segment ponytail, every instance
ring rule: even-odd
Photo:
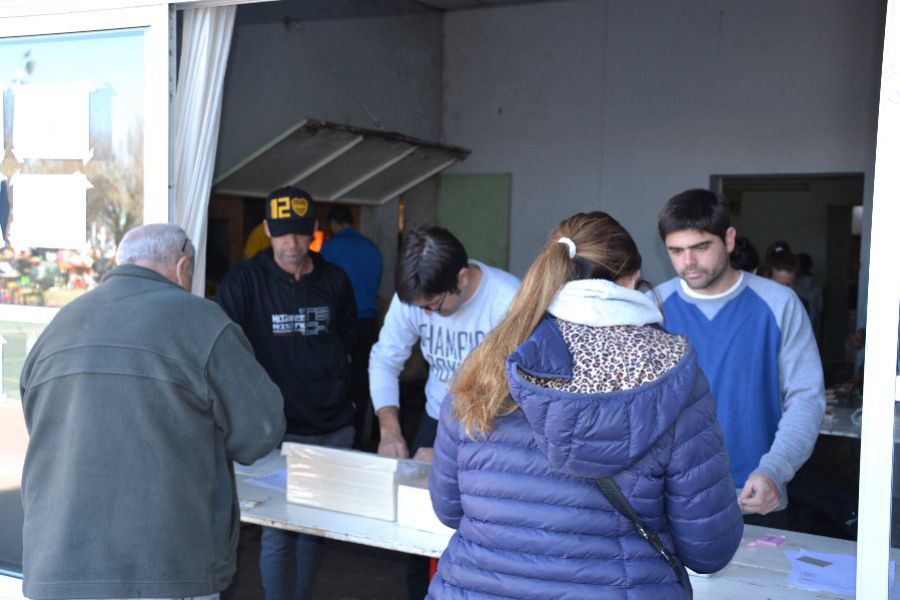
[[[543,318],[556,295],[567,282],[578,279],[603,279],[614,281],[637,272],[641,266],[641,257],[631,236],[617,221],[604,212],[578,213],[565,220],[554,229],[544,247],[526,274],[503,320],[466,359],[455,375],[451,388],[453,403],[453,416],[463,424],[470,438],[484,434],[493,428],[493,419],[514,412],[517,407],[509,396],[506,360],[533,332]]]
[[[540,322],[560,288],[570,279],[573,265],[567,246],[551,239],[529,269],[504,318],[466,359],[456,374],[451,389],[453,400],[453,416],[464,424],[468,435],[483,434],[491,429],[494,418],[513,412],[516,408],[509,397],[507,377],[505,367],[507,357],[517,349],[531,334]]]

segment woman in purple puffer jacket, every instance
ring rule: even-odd
[[[660,311],[654,301],[635,289],[640,277],[641,257],[630,234],[608,214],[597,212],[572,216],[557,227],[525,277],[505,319],[464,362],[442,407],[430,485],[433,506],[441,521],[457,530],[440,560],[428,599],[567,599],[674,599],[688,596],[671,567],[608,501],[594,480],[611,475],[641,519],[686,566],[702,574],[717,571],[729,563],[741,540],[743,525],[709,386],[686,339],[662,331]]]

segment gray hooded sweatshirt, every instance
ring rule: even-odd
[[[24,511],[24,595],[36,599],[199,596],[223,591],[234,575],[239,514],[231,462],[251,463],[279,445],[284,430],[283,401],[279,391],[256,360],[243,333],[216,304],[193,296],[157,273],[131,264],[111,270],[101,286],[65,306],[47,327],[28,356],[21,377],[23,406],[30,439],[22,481]]]

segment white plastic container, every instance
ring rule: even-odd
[[[435,533],[443,533],[449,536],[453,534],[453,530],[442,524],[434,513],[428,488],[428,479],[431,467],[431,462],[409,460],[403,460],[398,463],[397,478],[397,519],[398,525]]]
[[[352,450],[330,448],[313,445],[285,442],[282,446],[282,454],[286,457],[287,479],[287,501],[308,506],[395,522],[397,513],[396,475],[398,460]]]

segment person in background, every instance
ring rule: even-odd
[[[399,408],[399,375],[417,342],[430,368],[425,388],[426,406],[410,451],[417,458],[430,461],[442,402],[447,393],[449,382],[464,359],[502,319],[518,287],[518,280],[510,274],[469,258],[462,244],[448,230],[438,227],[418,227],[404,236],[395,274],[396,293],[392,299],[376,344],[372,348],[369,366],[370,392],[380,427],[379,455],[406,458],[411,455],[400,429]],[[427,588],[428,560],[412,556],[408,573],[409,598],[422,598]]]
[[[329,229],[332,237],[324,242],[321,253],[323,258],[344,270],[349,277],[353,287],[358,317],[357,323],[358,339],[351,366],[351,397],[355,403],[356,416],[355,420],[356,438],[355,447],[360,448],[370,440],[372,424],[372,410],[368,382],[368,367],[370,351],[377,338],[378,295],[382,274],[382,256],[376,245],[354,228],[353,215],[347,207],[338,204],[328,212]]]
[[[799,274],[794,288],[804,305],[806,309],[815,332],[819,332],[821,315],[824,306],[822,285],[818,283],[812,273],[813,262],[811,256],[806,253],[799,253],[797,256],[799,267]]]
[[[797,257],[792,251],[788,243],[784,241],[777,241],[769,246],[766,253],[765,260],[759,274],[768,279],[775,281],[794,290],[798,278],[800,274],[800,263]]]
[[[255,358],[245,335],[214,303],[190,294],[195,249],[182,229],[172,224],[152,224],[133,229],[125,235],[117,251],[118,266],[106,274],[102,284],[59,310],[28,355],[20,378],[25,419],[30,437],[22,480],[24,513],[24,594],[30,598],[218,598],[235,573],[240,510],[236,496],[232,460],[248,465],[276,448],[284,431],[282,395]]]
[[[748,238],[744,236],[736,236],[734,249],[730,252],[730,263],[733,269],[746,271],[756,275],[759,264],[759,256],[757,251]]]
[[[259,361],[282,391],[287,425],[285,441],[344,448],[352,447],[354,411],[348,392],[349,360],[355,346],[357,313],[351,283],[345,272],[309,250],[316,226],[314,201],[306,191],[290,186],[273,191],[269,196],[264,227],[272,245],[232,268],[221,283],[217,300],[229,317],[239,325],[247,336]],[[260,567],[267,600],[303,600],[310,596],[320,555],[322,538],[264,526],[261,538]]]
[[[243,257],[245,260],[253,257],[260,252],[272,246],[269,236],[266,234],[265,225],[265,219],[252,229],[247,238],[244,246]]]
[[[436,515],[456,531],[441,558],[428,592],[429,599],[498,598],[687,598],[673,569],[613,506],[595,480],[611,477],[646,527],[658,535],[666,549],[694,571],[708,573],[724,568],[737,550],[744,530],[712,397],[694,350],[684,337],[663,332],[659,306],[635,288],[640,278],[641,257],[631,235],[605,212],[575,214],[557,226],[526,275],[505,318],[462,365],[443,404],[429,485]]]
[[[796,294],[789,288],[730,266],[728,254],[733,250],[736,231],[731,225],[727,206],[709,190],[693,189],[676,195],[668,201],[659,215],[658,228],[677,276],[656,289],[662,301],[666,329],[687,337],[696,349],[701,370],[707,374],[717,406],[717,416],[722,425],[734,480],[740,488],[740,502],[748,523],[787,528],[787,496],[785,487],[812,453],[825,410],[824,382],[821,362],[808,317]]]

